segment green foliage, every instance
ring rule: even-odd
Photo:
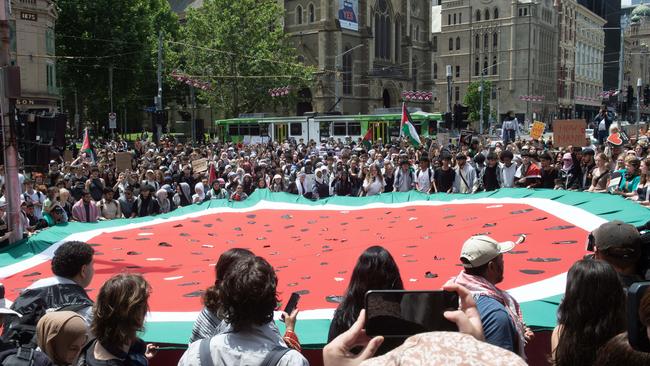
[[[464,98],[464,103],[468,108],[469,120],[474,121],[480,121],[480,93],[479,91],[480,81],[479,81],[469,83],[467,92]],[[484,118],[483,116],[484,123],[487,123],[490,115],[490,103],[489,99],[491,94],[492,86],[492,82],[484,79],[483,86],[483,110]]]
[[[56,28],[56,56],[69,56],[73,58],[60,58],[58,64],[58,79],[61,83],[66,112],[74,113],[74,96],[76,90],[82,117],[82,122],[105,124],[110,107],[109,98],[109,67],[113,65],[113,98],[116,111],[122,111],[126,106],[130,116],[138,115],[144,106],[151,106],[157,89],[156,79],[158,31],[163,31],[167,39],[176,37],[179,29],[177,16],[171,12],[167,0],[58,0],[56,4],[59,12]]]
[[[288,42],[288,38],[283,28],[284,9],[275,0],[205,0],[202,8],[188,10],[186,21],[181,30],[181,42],[174,47],[174,53],[171,57],[172,63],[181,71],[213,84],[215,91],[200,92],[200,98],[214,107],[227,117],[236,117],[239,113],[267,111],[271,108],[286,107],[295,100],[297,91],[311,82],[313,69],[298,63],[295,48]],[[268,94],[267,89],[290,85],[292,89],[292,97],[271,98]]]

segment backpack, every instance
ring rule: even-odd
[[[292,349],[278,345],[268,353],[260,365],[261,366],[273,366],[277,365],[284,355]],[[210,350],[210,338],[200,340],[199,348],[200,366],[214,366],[211,355]]]

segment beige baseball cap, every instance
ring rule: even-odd
[[[484,235],[477,235],[469,238],[463,245],[460,258],[465,268],[474,268],[482,266],[495,258],[502,253],[508,252],[514,248],[515,243],[511,241],[503,242],[498,242],[492,238]]]

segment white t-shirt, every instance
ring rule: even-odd
[[[42,212],[42,208],[45,201],[46,197],[45,195],[34,189],[31,194],[27,192],[23,193],[23,198],[28,202],[34,203],[34,216],[39,220],[43,218]]]
[[[429,168],[423,171],[418,169],[416,173],[416,179],[418,191],[425,193],[429,193],[432,185],[431,182],[434,178],[435,173],[434,173],[433,169]]]
[[[513,162],[510,167],[505,166],[502,162],[500,165],[501,169],[502,181],[502,188],[513,188],[514,186],[515,175],[516,175],[518,169],[517,165]]]
[[[377,178],[376,178],[371,182],[369,184],[368,180],[364,180],[363,186],[366,191],[366,196],[371,196],[379,194],[383,192],[385,185],[385,183]]]

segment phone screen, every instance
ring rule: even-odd
[[[647,336],[646,327],[641,322],[639,318],[639,307],[644,294],[649,291],[650,286],[650,282],[638,282],[631,285],[628,291],[627,303],[628,341],[631,347],[636,350],[642,352],[650,352],[650,341]]]
[[[457,325],[442,316],[445,311],[458,309],[459,303],[458,295],[452,292],[442,291],[410,291],[390,290],[376,291],[372,290],[366,294],[366,332],[368,336],[378,336],[403,338],[420,333],[434,331],[458,331]]]

